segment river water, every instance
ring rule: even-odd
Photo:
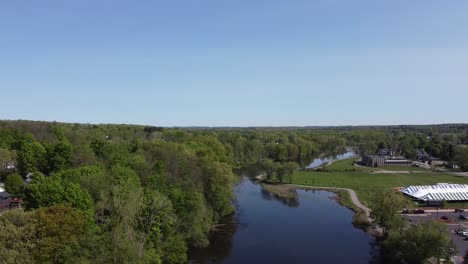
[[[331,161],[346,159],[352,157],[356,155],[355,152],[356,151],[348,150],[347,152],[337,155],[326,157],[318,158],[316,158],[305,168],[308,169],[316,168]]]
[[[242,172],[240,182],[235,186],[236,202],[236,214],[221,221],[225,224],[217,231],[212,233],[210,239],[210,247],[189,251],[190,263],[306,263],[374,263],[375,241],[371,236],[359,229],[354,228],[352,224],[353,211],[341,206],[333,199],[334,194],[326,191],[297,190],[297,197],[293,199],[281,199],[262,189],[260,185],[251,180],[247,172]]]

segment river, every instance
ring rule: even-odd
[[[297,190],[297,197],[293,199],[279,199],[274,195],[262,189],[260,185],[253,181],[248,172],[242,172],[240,181],[234,189],[236,197],[236,213],[222,221],[224,225],[210,235],[210,247],[189,251],[190,263],[267,263],[271,264],[280,263],[374,263],[375,239],[363,231],[352,226],[352,217],[354,212],[338,204],[333,198],[334,194],[327,191]]]
[[[350,158],[356,155],[355,151],[351,150],[348,150],[347,152],[337,155],[330,156],[326,157],[316,158],[305,168],[308,169],[316,168],[325,164],[332,161],[345,159]]]

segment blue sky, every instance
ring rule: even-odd
[[[125,123],[170,126],[243,126],[413,124],[468,122],[468,1],[372,1],[253,0],[147,1],[43,1],[0,1],[0,119],[23,119],[94,123]]]

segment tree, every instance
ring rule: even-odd
[[[139,243],[139,256],[142,257],[145,253],[145,249],[149,249],[146,253],[146,257],[150,257],[152,262],[161,263],[187,263],[187,258],[186,253],[187,247],[182,235],[176,233],[177,219],[171,201],[162,193],[145,190],[144,199],[141,204],[142,208],[137,215],[137,226],[139,231],[138,245]]]
[[[41,208],[34,211],[25,211],[17,209],[4,212],[0,218],[0,254],[2,263],[70,263],[70,260],[73,255],[84,255],[89,252],[82,246],[84,241],[91,235],[92,225],[85,216],[84,212],[71,208],[70,205],[61,204],[45,208]],[[78,261],[74,263],[82,263]]]
[[[17,173],[13,173],[15,174],[8,175],[5,181],[5,188],[7,192],[16,197],[20,197],[22,194],[24,186],[24,182],[22,177]]]
[[[16,160],[16,152],[13,150],[4,149],[0,148],[0,168],[6,164],[6,163],[11,162],[15,162]]]
[[[376,152],[377,146],[374,142],[367,141],[363,141],[365,142],[359,144],[359,152],[362,154],[374,154]]]
[[[234,209],[231,203],[232,195],[230,191],[232,188],[234,180],[234,176],[232,173],[232,171],[226,163],[209,161],[206,161],[200,165],[203,167],[203,173],[206,179],[205,182],[205,196],[207,200],[213,209],[214,213],[213,219],[215,223],[222,217],[232,213]]]
[[[443,224],[433,220],[421,222],[401,231],[391,231],[389,237],[384,243],[385,248],[401,259],[405,260],[405,263],[425,263],[425,261],[432,257],[439,259],[443,258],[448,259],[450,255],[454,250],[455,246],[451,238],[449,237],[447,227]]]
[[[281,183],[283,183],[286,171],[286,169],[284,165],[279,165],[278,167],[277,165],[276,172],[276,176],[277,180]]]
[[[468,146],[456,146],[454,150],[454,160],[458,165],[462,171],[468,171]]]
[[[35,263],[34,259],[31,253],[37,249],[38,238],[37,237],[37,222],[33,212],[27,212],[17,209],[4,212],[0,218],[0,250],[1,262],[6,263],[16,263],[18,264]]]
[[[57,172],[61,170],[66,169],[70,167],[72,162],[72,147],[67,141],[63,140],[54,145],[47,147],[47,172]]]
[[[72,180],[68,179],[62,179],[62,175],[47,176],[37,173],[35,173],[31,182],[30,182],[25,190],[26,204],[26,208],[30,209],[50,206],[55,204],[68,203],[75,208],[85,211],[91,216],[94,214],[94,207],[93,202],[89,194],[80,188],[80,185]]]
[[[66,204],[59,204],[48,207],[38,209],[35,213],[35,217],[37,221],[37,225],[36,230],[38,238],[37,250],[34,251],[33,254],[37,263],[67,263],[64,258],[74,252],[82,252],[80,246],[80,242],[88,233],[91,226],[89,220],[84,212],[77,210]]]
[[[267,180],[271,180],[275,172],[277,167],[275,163],[272,160],[268,159],[268,160],[260,162],[259,165],[259,166],[265,173],[265,177],[266,175]]]
[[[24,177],[30,172],[43,171],[45,166],[45,159],[46,151],[43,145],[39,142],[35,141],[31,134],[19,141],[19,148],[17,154],[18,167],[20,174]]]
[[[373,205],[374,203],[372,214],[375,219],[376,223],[382,227],[384,236],[387,236],[389,231],[393,229],[402,229],[405,224],[405,220],[400,216],[395,213],[400,210],[408,204],[404,197],[400,194],[392,190],[388,190],[375,196],[373,200]]]
[[[289,179],[289,183],[292,184],[293,178],[294,173],[297,168],[299,167],[297,163],[293,162],[288,162],[283,165],[284,167],[286,177]]]

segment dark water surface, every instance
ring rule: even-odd
[[[328,157],[316,158],[306,167],[308,169],[315,168],[320,166],[331,161],[338,160],[346,159],[352,157],[356,155],[355,152],[356,151],[349,150],[346,152],[341,154]]]
[[[352,222],[353,211],[341,206],[331,198],[335,194],[325,191],[297,190],[297,199],[280,199],[270,193],[263,190],[260,185],[253,182],[244,173],[240,182],[235,188],[235,193],[237,197],[237,211],[234,216],[224,219],[224,225],[211,235],[209,248],[193,250],[189,253],[191,263],[336,263],[374,263],[373,257],[375,250],[373,238],[363,231],[353,227]]]

